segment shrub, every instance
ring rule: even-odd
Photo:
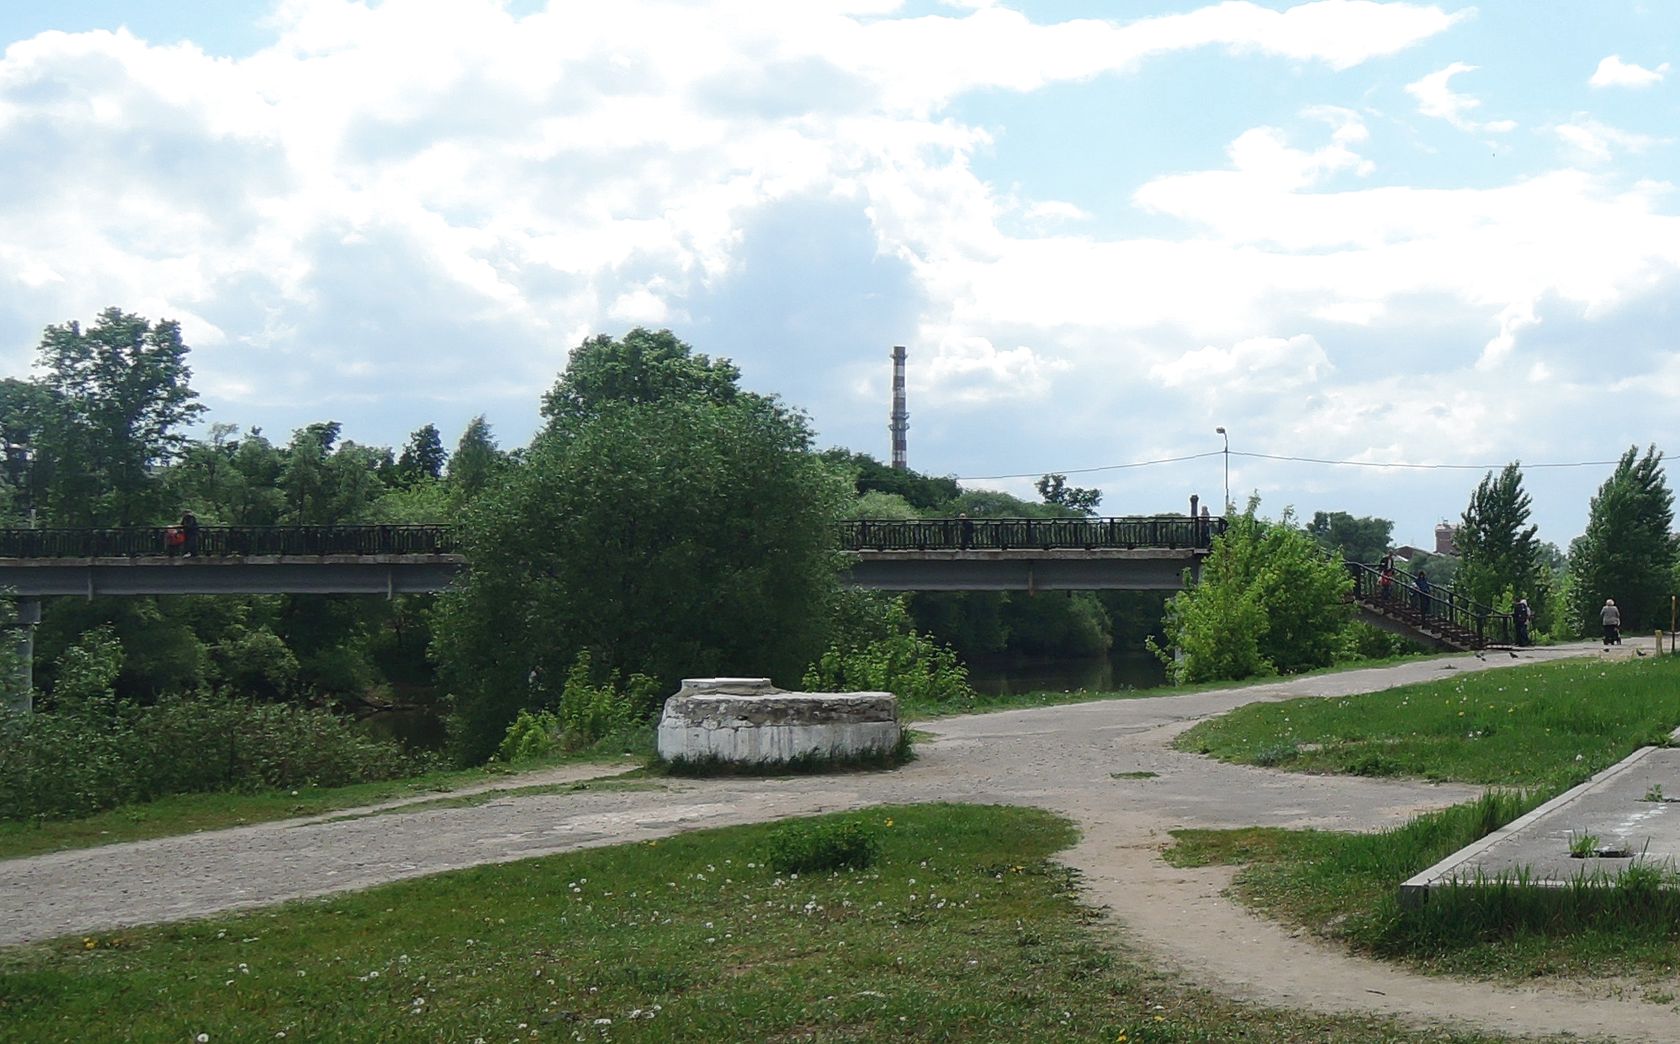
[[[533,712],[521,709],[516,719],[508,728],[505,736],[496,753],[498,761],[510,763],[534,759],[554,753],[560,748],[562,727],[559,718],[550,711]]]
[[[600,685],[593,684],[591,656],[585,649],[579,653],[568,673],[561,698],[558,719],[568,744],[574,747],[588,746],[608,736],[624,731],[651,714],[656,699],[657,682],[642,674],[632,674],[621,692],[615,671]]]
[[[901,599],[895,601],[885,610],[891,634],[851,648],[834,645],[806,670],[801,684],[806,691],[891,691],[908,705],[943,706],[974,700],[975,694],[967,680],[967,671],[953,650],[935,640],[932,636],[915,633]]]
[[[287,787],[308,784],[331,786],[399,777],[423,769],[426,760],[405,753],[397,744],[366,737],[347,721],[325,711],[280,704],[256,704],[224,697],[171,697],[147,708],[120,702],[96,713],[0,713],[0,808],[0,818],[52,818],[82,815],[127,803],[152,800],[176,793]]]
[[[787,873],[808,873],[847,868],[864,869],[871,865],[879,855],[881,844],[879,833],[854,817],[790,822],[773,831],[768,842],[767,862],[776,870]]]

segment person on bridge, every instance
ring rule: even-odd
[[[193,557],[199,549],[199,525],[195,515],[190,511],[184,511],[180,525],[180,531],[182,535],[181,549],[184,557]]]
[[[1515,625],[1516,641],[1517,646],[1526,646],[1530,644],[1529,631],[1529,626],[1532,616],[1531,609],[1525,598],[1519,598],[1513,609],[1513,621]]]
[[[1621,621],[1619,610],[1612,599],[1607,599],[1604,606],[1601,610],[1601,621],[1603,628],[1603,643],[1606,647],[1612,644],[1621,644],[1619,629]]]

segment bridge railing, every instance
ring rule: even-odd
[[[1442,621],[1489,644],[1503,645],[1515,642],[1515,625],[1511,614],[1499,612],[1460,593],[1450,586],[1432,586],[1427,593],[1417,590],[1415,577],[1409,571],[1393,570],[1393,581],[1385,596],[1379,568],[1350,560],[1346,565],[1354,581],[1356,597],[1368,602],[1412,608],[1423,618]]]
[[[456,529],[448,525],[339,525],[335,526],[200,526],[195,554],[207,557],[282,555],[433,555],[458,553]],[[90,529],[0,529],[0,558],[160,557],[182,553],[182,547],[170,545],[169,535],[174,527],[142,527]]]
[[[1209,549],[1213,536],[1225,532],[1225,518],[1192,518],[1188,516],[1135,517],[1034,519],[1030,518],[953,518],[898,520],[863,519],[841,523],[843,549],[853,551],[1116,549]]]

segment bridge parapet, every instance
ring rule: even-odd
[[[843,548],[849,551],[1012,550],[1180,549],[1209,550],[1213,537],[1226,531],[1226,519],[1169,515],[1089,518],[953,518],[898,520],[866,519],[841,523]]]
[[[458,535],[455,526],[444,524],[418,525],[250,526],[201,526],[198,531],[196,554],[204,556],[387,555],[450,555],[458,552]],[[0,559],[118,559],[168,556],[172,550],[169,537],[176,527],[129,527],[117,528],[0,529]]]

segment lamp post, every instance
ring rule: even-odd
[[[1224,459],[1224,506],[1221,514],[1228,516],[1231,509],[1229,486],[1229,438],[1225,427],[1220,426],[1215,429],[1224,439],[1223,455]]]

